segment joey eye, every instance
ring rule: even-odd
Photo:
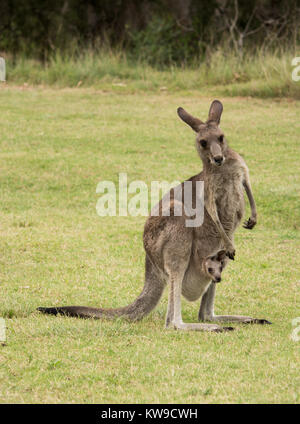
[[[219,142],[222,143],[223,143],[224,136],[222,135],[220,136],[219,137]]]
[[[199,141],[201,142],[200,143],[203,148],[205,148],[207,145],[207,141],[203,139]]]
[[[208,268],[208,272],[211,273],[213,272],[213,269],[212,268]]]

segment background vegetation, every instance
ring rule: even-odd
[[[12,53],[14,57],[20,53],[46,61],[58,50],[69,52],[74,40],[82,50],[88,45],[94,46],[100,43],[111,47],[124,48],[130,57],[155,65],[162,65],[190,63],[204,55],[208,55],[217,48],[226,46],[242,56],[247,50],[259,46],[264,50],[286,47],[295,49],[299,40],[299,28],[300,4],[298,0],[215,0],[208,2],[204,0],[69,0],[51,2],[32,0],[27,1],[3,0],[1,4],[0,42],[2,50]]]
[[[300,0],[213,0],[209,2],[202,0],[88,0],[70,0],[49,2],[32,0],[26,1],[2,0],[0,7],[0,54],[7,59],[7,81],[19,84],[54,84],[58,86],[94,86],[106,89],[114,84],[123,87],[123,91],[168,89],[201,90],[210,86],[220,86],[219,92],[226,95],[281,96],[300,97],[299,85],[291,81],[291,60],[299,51]]]

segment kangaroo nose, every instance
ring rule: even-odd
[[[221,281],[221,277],[216,277],[215,280],[216,282],[220,282]]]
[[[221,165],[222,161],[223,161],[223,157],[221,156],[218,156],[214,157],[214,162],[215,160],[216,164]]]

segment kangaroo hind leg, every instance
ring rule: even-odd
[[[179,236],[177,240],[173,238],[172,242],[166,243],[164,250],[164,265],[165,271],[168,275],[169,291],[168,307],[166,319],[166,328],[172,328],[177,330],[194,331],[207,331],[220,332],[234,329],[231,327],[224,327],[214,324],[184,323],[182,319],[181,302],[182,282],[190,260],[192,242],[188,236],[188,231],[184,238],[184,232],[178,232]]]
[[[216,285],[215,283],[211,283],[207,291],[202,298],[199,312],[198,317],[199,321],[206,321],[222,323],[230,322],[234,322],[246,324],[271,324],[271,322],[265,319],[252,318],[252,317],[240,315],[214,315],[214,304]]]

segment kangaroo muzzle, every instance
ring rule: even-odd
[[[213,279],[213,282],[216,283],[220,283],[221,281],[221,277],[217,277]]]
[[[220,146],[217,142],[213,142],[211,145],[210,150],[212,161],[215,165],[220,166],[221,166],[224,160],[224,158],[222,150]]]

